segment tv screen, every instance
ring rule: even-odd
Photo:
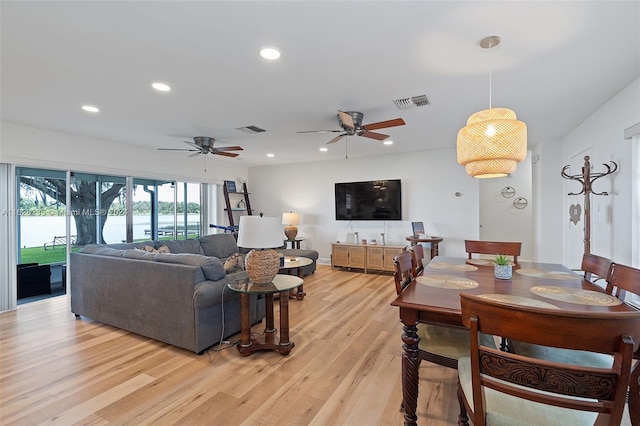
[[[335,204],[336,220],[402,220],[401,182],[400,178],[395,180],[387,180],[341,183],[335,183]]]

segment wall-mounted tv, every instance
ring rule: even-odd
[[[336,220],[402,220],[401,179],[393,180],[382,180],[358,182],[340,183],[335,183],[335,212]]]

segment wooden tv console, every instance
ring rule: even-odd
[[[398,254],[406,250],[406,246],[356,244],[352,243],[332,243],[331,260],[332,267],[340,267],[364,269],[365,274],[368,270],[389,271],[394,271],[393,257]]]

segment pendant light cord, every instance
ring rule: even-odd
[[[493,45],[492,43],[489,47],[490,54],[489,63],[489,109],[493,108],[492,107],[492,53]]]

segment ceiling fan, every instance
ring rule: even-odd
[[[208,154],[208,153],[230,157],[237,157],[239,154],[226,151],[236,151],[243,150],[243,147],[238,146],[214,147],[215,139],[210,137],[198,136],[193,138],[195,142],[183,141],[194,149],[165,149],[161,148],[158,150],[181,151],[195,152],[188,157],[197,156],[201,154]]]
[[[382,141],[390,136],[381,133],[373,132],[372,130],[405,125],[404,119],[400,118],[367,124],[363,126],[362,121],[364,114],[356,111],[350,111],[344,112],[339,110],[337,115],[339,126],[343,129],[339,130],[327,130],[305,131],[299,131],[296,133],[321,133],[344,132],[331,140],[326,144],[331,144],[337,142],[346,136],[362,136]]]

